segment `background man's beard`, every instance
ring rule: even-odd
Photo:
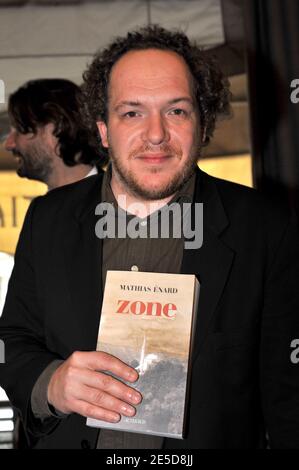
[[[52,161],[50,157],[45,153],[37,153],[36,150],[32,150],[32,152],[28,153],[24,153],[17,151],[13,151],[14,155],[19,156],[21,160],[17,169],[17,174],[21,177],[25,177],[29,179],[37,180],[43,182],[47,184],[50,175],[52,171]]]
[[[199,151],[196,155],[194,151],[185,163],[183,168],[178,171],[171,180],[162,187],[156,188],[146,188],[141,186],[133,172],[126,169],[115,155],[111,146],[109,149],[109,155],[115,172],[121,183],[128,189],[130,193],[145,200],[159,200],[164,199],[173,195],[181,189],[181,188],[194,172],[199,158]],[[153,168],[153,175],[155,172]]]

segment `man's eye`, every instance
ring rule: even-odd
[[[133,111],[129,111],[125,113],[124,116],[125,117],[132,118],[138,116],[137,112]]]
[[[172,115],[179,116],[186,116],[187,114],[188,113],[184,110],[180,108],[177,108],[170,111],[171,116]]]

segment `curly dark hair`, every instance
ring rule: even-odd
[[[197,102],[200,119],[201,128],[205,136],[205,144],[208,144],[214,130],[217,117],[221,115],[225,116],[230,114],[230,98],[229,83],[221,71],[215,59],[209,56],[194,43],[191,43],[183,32],[169,31],[157,25],[150,25],[128,33],[126,37],[118,37],[104,50],[98,51],[88,68],[83,75],[84,82],[82,87],[85,98],[84,110],[86,123],[94,134],[97,120],[107,122],[108,89],[111,70],[115,63],[126,53],[133,50],[157,49],[174,51],[183,58],[187,64],[193,77],[194,85],[194,93]],[[106,155],[107,150],[100,144],[102,153]]]
[[[27,82],[12,94],[10,96],[8,104],[8,112],[12,125],[20,132],[25,134],[31,132],[36,133],[38,129],[49,123],[54,123],[54,134],[57,138],[59,143],[59,155],[67,166],[74,166],[80,163],[87,164],[99,164],[102,160],[99,150],[98,142],[94,139],[89,130],[85,125],[81,115],[81,109],[83,105],[83,96],[81,88],[71,81],[63,79],[39,79]]]

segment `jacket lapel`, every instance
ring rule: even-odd
[[[220,236],[229,225],[229,221],[226,214],[214,180],[203,172],[199,171],[197,175],[196,186],[194,198],[194,202],[203,202],[203,243],[201,248],[196,250],[190,249],[185,249],[182,264],[181,272],[185,274],[196,274],[200,284],[200,292],[196,328],[194,348],[194,359],[196,357],[207,334],[217,306],[219,302],[225,286],[232,264],[234,256],[233,250],[224,244],[221,240]],[[194,209],[192,212],[193,226],[194,228]]]
[[[72,311],[72,316],[73,320],[76,324],[72,331],[71,345],[76,345],[76,349],[85,350],[94,350],[96,345],[100,315],[100,310],[102,299],[102,272],[101,268],[102,262],[102,241],[95,234],[96,217],[95,212],[95,208],[101,199],[101,192],[102,176],[99,176],[87,197],[82,199],[82,203],[71,212],[73,216],[71,222],[72,225],[67,227],[68,238],[65,244],[65,257]]]

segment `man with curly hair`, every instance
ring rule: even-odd
[[[216,65],[182,33],[168,31],[158,26],[148,26],[117,39],[107,48],[97,54],[84,75],[85,121],[92,133],[98,127],[102,154],[109,156],[110,162],[106,173],[52,192],[31,204],[19,242],[15,265],[0,327],[0,336],[5,341],[7,362],[0,371],[1,383],[15,407],[22,412],[31,446],[37,448],[59,448],[146,449],[263,448],[267,446],[266,435],[272,448],[299,447],[298,416],[299,384],[295,366],[290,359],[290,343],[299,336],[298,295],[299,263],[298,228],[292,217],[278,202],[274,204],[253,190],[211,177],[199,170],[196,165],[202,147],[212,136],[217,116],[229,113],[229,91],[226,81]],[[195,274],[201,284],[194,344],[185,436],[183,440],[86,427],[86,417],[117,423],[124,416],[133,417],[142,399],[138,389],[138,373],[114,356],[95,350],[106,270],[140,271]],[[203,246],[195,249],[186,249],[183,237],[108,238],[95,233],[97,207],[100,202],[108,203],[146,227],[151,221],[154,201],[156,211],[162,213],[172,203],[180,204],[190,200],[192,217],[197,203],[204,204],[204,223],[194,231],[203,230]]]
[[[97,173],[97,166],[102,162],[96,146],[92,143],[95,139],[85,126],[80,111],[82,107],[82,90],[74,83],[65,79],[38,79],[27,82],[9,96],[8,110],[11,126],[10,131],[4,143],[5,148],[15,156],[18,164],[17,172],[19,176],[43,182],[47,185],[49,190],[63,185],[72,183],[90,175]]]

